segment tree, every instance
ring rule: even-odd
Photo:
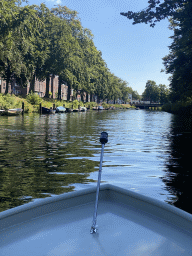
[[[173,102],[181,101],[185,101],[189,99],[192,101],[192,79],[191,81],[192,73],[192,25],[192,2],[188,0],[164,0],[162,3],[158,0],[149,0],[148,2],[149,4],[147,8],[139,12],[135,12],[129,11],[126,13],[121,13],[121,15],[125,16],[129,19],[133,19],[133,24],[144,23],[150,23],[150,27],[154,27],[156,23],[162,20],[162,19],[169,18],[171,23],[170,28],[174,30],[174,36],[172,36],[173,42],[169,48],[171,52],[163,58],[164,63],[166,72],[172,75],[170,78],[170,97]]]
[[[172,76],[170,80],[171,98],[173,102],[180,101],[185,101],[188,99],[192,98],[192,79],[191,81],[192,73],[192,25],[191,27],[192,21],[192,3],[187,3],[183,9],[179,10],[179,17],[175,20],[171,19],[171,27],[174,31],[174,35],[172,37],[173,41],[170,47],[169,46],[170,52],[167,56],[166,55],[163,59],[166,71],[166,73],[170,73]]]
[[[160,103],[164,104],[167,103],[168,103],[169,99],[169,89],[165,86],[167,85],[159,84],[158,88],[159,86],[159,99]]]
[[[21,7],[19,5],[21,1],[6,0],[2,0],[0,4],[0,15],[2,18],[0,22],[1,39],[0,40],[0,73],[2,77],[6,80],[6,89],[5,93],[8,93],[8,84],[14,79],[19,80],[25,83],[30,76],[32,66],[31,63],[30,57],[33,53],[33,39],[37,29],[39,25],[39,21],[33,6],[29,6]]]
[[[131,95],[132,89],[131,87],[128,87],[128,82],[125,81],[121,79],[117,79],[120,81],[118,81],[119,83],[119,87],[121,94],[122,95],[119,95],[121,100],[125,103],[126,102],[128,102],[129,96],[130,93]]]
[[[126,12],[121,12],[120,14],[128,18],[129,19],[133,19],[133,24],[144,23],[150,23],[150,27],[154,27],[156,23],[164,19],[169,17],[173,17],[174,20],[179,18],[181,16],[178,10],[181,9],[185,8],[186,4],[189,4],[189,1],[185,0],[164,0],[162,4],[160,0],[149,0],[148,2],[149,4],[147,8],[138,12],[134,12],[130,11]]]
[[[157,86],[155,81],[149,80],[148,80],[146,84],[145,89],[142,95],[143,99],[146,100],[147,100],[151,102],[154,101],[152,102],[157,102],[159,101],[160,93],[158,86]]]
[[[132,93],[132,98],[135,99],[136,99],[136,100],[141,98],[138,92],[133,90]]]
[[[21,6],[20,4],[26,0],[2,0],[0,3],[0,30],[1,34],[0,43],[0,75],[7,81],[6,92],[8,92],[8,83],[14,79],[22,86],[26,86],[30,81],[30,90],[34,91],[34,84],[35,78],[42,80],[46,79],[46,97],[49,97],[50,75],[54,76],[59,75],[58,97],[60,100],[61,87],[61,83],[67,82],[69,93],[72,89],[80,91],[82,95],[86,92],[88,94],[96,94],[98,98],[103,100],[108,99],[115,101],[119,98],[126,101],[131,89],[127,87],[127,83],[111,73],[102,57],[102,53],[95,47],[93,40],[93,36],[90,30],[82,27],[79,17],[77,12],[69,9],[65,6],[58,6],[51,9],[47,8],[45,4],[28,6],[30,5]]]

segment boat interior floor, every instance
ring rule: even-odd
[[[90,234],[90,230],[92,222],[94,206],[94,201],[88,202],[81,204],[63,208],[43,215],[37,213],[37,216],[20,223],[7,227],[0,231],[0,256],[18,256],[36,256],[79,255],[140,255],[145,256],[154,255],[163,256],[192,255],[192,234],[189,232],[169,222],[165,219],[150,213],[144,210],[136,208],[133,204],[128,205],[114,200],[103,200],[99,201],[97,222],[98,224],[98,231],[94,234]]]

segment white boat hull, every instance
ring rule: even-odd
[[[97,234],[90,234],[95,200],[95,193],[96,189],[89,189],[70,193],[38,201],[40,202],[31,203],[0,213],[0,255],[28,256],[47,255],[54,256],[61,255],[148,255],[176,256],[178,255],[192,255],[192,216],[185,212],[174,207],[150,198],[110,185],[102,185],[100,191],[100,197],[99,201],[97,222],[99,227]]]

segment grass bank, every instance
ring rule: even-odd
[[[175,103],[168,103],[164,105],[163,104],[162,110],[170,113],[182,115],[192,115],[192,99],[189,99],[185,101],[179,101]]]
[[[80,101],[75,100],[72,102],[65,101],[61,101],[54,99],[40,98],[37,94],[31,93],[24,98],[19,96],[17,96],[8,94],[4,95],[5,94],[0,94],[0,109],[1,109],[5,110],[15,108],[21,108],[22,106],[22,102],[24,102],[25,108],[25,113],[35,113],[39,112],[39,104],[41,103],[43,107],[47,107],[48,108],[53,107],[53,104],[55,104],[55,107],[62,106],[64,105],[66,108],[70,108],[77,109],[79,105],[82,106],[86,106],[86,107],[91,109],[94,107],[98,106],[98,104],[94,102],[90,102],[84,103]],[[104,108],[108,108],[112,107],[116,109],[123,108],[128,108],[132,107],[128,104],[108,104],[104,103],[102,104]]]

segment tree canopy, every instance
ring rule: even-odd
[[[158,102],[163,103],[163,104],[168,102],[169,98],[169,89],[164,85],[163,84],[157,85],[155,81],[149,80],[148,80],[146,84],[145,89],[142,95],[142,98],[145,100],[152,102]]]
[[[148,3],[148,7],[143,10],[136,12],[129,11],[127,12],[121,12],[120,14],[127,17],[129,19],[133,19],[133,24],[144,23],[148,24],[149,22],[151,27],[154,27],[156,23],[164,19],[169,17],[173,17],[173,19],[178,19],[180,16],[180,12],[179,14],[177,10],[185,8],[185,6],[190,1],[184,0],[164,0],[161,4],[161,0],[149,0]]]
[[[144,23],[148,24],[149,23],[151,27],[154,27],[156,23],[166,18],[168,18],[170,22],[170,29],[174,30],[174,35],[170,38],[174,39],[172,43],[169,47],[170,53],[162,59],[165,66],[166,73],[171,74],[170,81],[171,98],[172,102],[185,101],[187,100],[192,102],[192,79],[191,81],[192,73],[192,2],[188,0],[164,0],[161,4],[161,1],[157,0],[149,0],[148,3],[149,4],[147,8],[138,12],[134,12],[130,11],[126,12],[122,12],[121,15],[126,16],[128,19],[133,20],[133,24]]]
[[[61,90],[60,83],[67,82],[69,89],[71,88],[82,93],[96,94],[100,99],[116,100],[120,98],[127,102],[129,93],[133,92],[132,88],[128,87],[128,83],[117,77],[109,70],[106,63],[102,58],[102,54],[95,46],[93,40],[93,36],[90,30],[82,27],[78,13],[64,6],[58,5],[51,9],[47,8],[45,4],[37,5],[29,5],[21,6],[21,3],[26,1],[12,0],[2,0],[0,3],[0,31],[2,36],[0,39],[0,76],[7,81],[6,92],[8,92],[8,83],[15,80],[20,84],[25,87],[29,81],[31,86],[30,90],[34,91],[33,82],[35,77],[40,80],[46,79],[46,97],[49,97],[49,82],[50,74],[59,76],[59,84],[58,97],[60,97]]]

